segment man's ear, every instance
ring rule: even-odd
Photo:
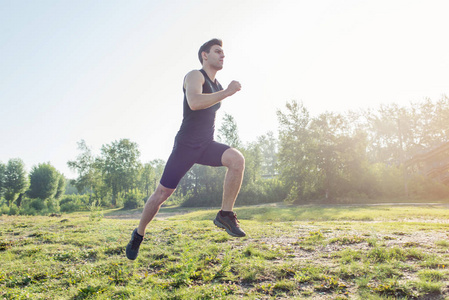
[[[203,61],[207,60],[207,53],[204,51],[202,51],[201,56],[202,54]]]

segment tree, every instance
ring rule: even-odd
[[[152,163],[147,163],[144,165],[139,167],[140,175],[139,186],[146,196],[149,197],[150,193],[154,190],[155,175],[155,170],[151,164]]]
[[[162,176],[166,162],[164,160],[160,159],[155,159],[151,161],[150,160],[150,165],[154,168],[155,172],[154,189],[156,189],[159,183],[159,181]]]
[[[255,142],[248,144],[242,151],[245,158],[245,171],[243,181],[243,185],[250,184],[254,184],[261,176],[262,156],[261,152],[261,148],[259,144]]]
[[[344,115],[331,113],[324,113],[313,119],[310,125],[310,130],[313,136],[313,145],[318,179],[316,191],[317,197],[329,199],[335,199],[336,197],[343,196],[351,192],[356,192],[360,194],[369,194],[372,192],[365,188],[364,179],[370,173],[364,168],[367,164],[366,157],[366,135],[361,131],[356,128],[354,120]]]
[[[38,198],[43,200],[52,198],[57,194],[61,175],[58,172],[50,163],[43,163],[36,166],[34,166],[30,174],[30,188],[27,194],[32,198]]]
[[[3,195],[5,183],[5,177],[6,167],[1,161],[0,164],[0,200]]]
[[[96,160],[92,153],[91,149],[89,148],[84,140],[81,140],[78,144],[78,148],[81,152],[74,161],[70,161],[67,163],[70,169],[78,173],[78,177],[74,183],[79,193],[83,193],[87,190],[90,194],[90,198],[91,198],[92,198],[92,194],[96,193],[101,185],[101,171],[97,165]],[[92,199],[89,199],[91,203]]]
[[[117,205],[117,198],[121,192],[126,193],[128,192],[138,184],[137,176],[138,174],[139,160],[140,153],[137,144],[132,142],[128,139],[122,139],[112,143],[109,145],[103,145],[101,150],[102,154],[100,158],[97,161],[104,177],[105,183],[112,193],[112,205]]]
[[[183,204],[185,206],[216,206],[221,204],[223,189],[223,181],[226,169],[222,168],[216,168],[195,164],[184,177],[177,188],[185,194],[183,195],[190,195]]]
[[[4,196],[7,201],[9,206],[17,199],[20,194],[24,193],[27,189],[29,184],[26,173],[24,164],[22,160],[18,158],[10,159],[7,164],[5,169],[4,178]]]
[[[271,177],[275,176],[277,173],[277,151],[278,143],[274,135],[271,131],[264,135],[258,137],[257,142],[261,152],[262,158],[262,162],[261,169],[262,175],[265,175]]]
[[[65,193],[66,181],[66,180],[64,176],[65,175],[60,174],[58,182],[58,184],[55,196],[54,197],[59,200],[59,198],[60,200]]]
[[[218,131],[218,140],[223,143],[227,144],[232,147],[235,148],[241,147],[241,141],[238,135],[238,132],[237,125],[233,116],[229,114],[226,113],[223,118],[223,122],[219,130]]]
[[[309,130],[309,126],[311,121],[308,110],[300,103],[293,101],[286,104],[286,112],[277,111],[278,120],[280,125],[279,134],[279,163],[280,175],[289,191],[288,199],[291,201],[301,201],[309,199],[316,189],[317,177],[316,162],[313,153],[313,138]]]

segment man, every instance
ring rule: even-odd
[[[226,145],[218,143],[213,140],[215,124],[215,115],[223,100],[239,91],[242,87],[238,81],[232,81],[224,91],[220,84],[215,78],[217,72],[223,68],[224,53],[222,47],[222,40],[212,39],[201,46],[198,55],[203,69],[190,71],[184,79],[184,103],[183,120],[179,131],[175,139],[174,147],[165,167],[160,183],[153,194],[149,198],[145,205],[138,228],[133,231],[130,241],[126,248],[126,256],[132,260],[136,259],[147,226],[157,213],[161,205],[175,190],[180,180],[195,163],[211,166],[226,166],[227,170],[224,181],[222,207],[213,222],[217,226],[225,229],[231,236],[242,237],[246,234],[239,226],[233,207],[241,186],[245,165],[244,157],[239,151]]]

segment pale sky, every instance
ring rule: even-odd
[[[314,1],[262,0],[190,1],[180,0],[116,1],[112,0],[94,1],[86,0],[68,1],[0,0],[0,161],[5,163],[11,158],[22,158],[28,170],[39,163],[49,162],[68,177],[74,178],[75,174],[68,169],[67,162],[78,155],[77,142],[83,139],[98,154],[102,145],[124,138],[138,143],[143,163],[158,158],[167,160],[182,119],[182,80],[188,71],[201,68],[196,54],[201,44],[212,38],[222,38],[226,57],[223,70],[216,77],[225,88],[231,80],[241,81],[242,89],[239,93],[223,101],[217,120],[226,112],[235,117],[242,141],[250,142],[269,131],[278,132],[276,110],[284,108],[288,100],[302,101],[313,115],[328,111],[340,112],[377,107],[381,104],[397,103],[403,105],[429,98],[435,101],[449,94],[449,0],[324,0]]]

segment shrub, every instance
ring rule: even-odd
[[[35,198],[37,199],[32,199],[30,204],[29,205],[30,207],[35,209],[37,211],[42,211],[48,209],[46,201],[42,200],[43,199]]]
[[[284,201],[287,196],[285,188],[281,181],[277,179],[262,179],[254,183],[243,187],[238,197],[238,203],[244,205],[281,202]]]
[[[53,213],[61,211],[60,210],[59,203],[57,199],[52,198],[43,200],[44,199],[37,198],[28,200],[26,200],[21,207],[21,214],[28,215],[34,215],[38,214],[41,215],[45,215],[49,213]]]
[[[32,207],[27,206],[23,206],[22,208],[21,206],[20,213],[22,215],[30,215],[34,216],[39,214],[37,210]]]
[[[48,211],[53,213],[55,212],[59,212],[60,210],[59,202],[58,200],[54,198],[49,198],[51,199],[47,199],[46,201],[48,209]]]
[[[9,208],[9,213],[7,214],[12,215],[17,215],[19,213],[19,209],[14,203],[12,204],[11,204]]]
[[[5,215],[9,214],[10,209],[9,208],[6,204],[3,204],[0,208],[0,215],[5,214],[7,214]]]
[[[71,212],[85,210],[87,209],[89,202],[89,195],[64,195],[60,202],[60,211],[63,212]]]
[[[410,194],[418,197],[424,199],[446,199],[449,195],[449,187],[441,183],[425,177],[414,175],[409,181],[409,190]]]
[[[60,206],[60,211],[63,212],[74,212],[78,210],[79,210],[79,206],[75,205],[77,204],[73,202],[67,202],[69,203],[65,203]]]
[[[208,193],[205,189],[200,191],[197,195],[190,193],[185,197],[185,201],[180,205],[183,207],[213,207],[220,206],[222,201],[222,194],[217,192],[218,193]]]
[[[183,203],[184,201],[192,196],[192,192],[190,191],[188,191],[184,196],[180,189],[177,189],[167,200],[163,205],[164,207],[174,205],[179,205]]]
[[[127,209],[133,209],[138,208],[143,206],[144,202],[144,196],[142,193],[136,192],[130,192],[132,193],[128,193],[124,198],[124,208]]]
[[[243,185],[242,189],[239,194],[237,201],[238,205],[248,205],[281,202],[288,196],[285,188],[281,181],[277,179],[263,179],[251,184]],[[199,191],[197,195],[189,192],[185,197],[184,195],[185,201],[180,205],[184,207],[207,207],[220,206],[222,201],[222,190],[211,192],[204,188]]]

